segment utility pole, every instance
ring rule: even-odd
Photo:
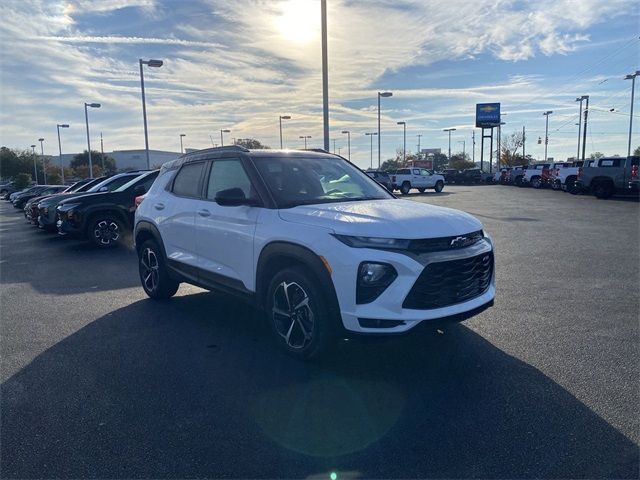
[[[548,139],[548,121],[549,115],[553,113],[553,111],[545,111],[542,116],[545,116],[545,136],[544,159],[545,163],[547,161],[547,157]]]
[[[336,139],[332,139],[333,143],[333,152],[335,155],[336,151]]]
[[[629,129],[628,146],[628,150],[627,157],[631,155],[631,148],[632,128],[632,124],[634,104],[634,99],[635,79],[640,73],[640,71],[635,71],[635,73],[631,74],[625,76],[625,79],[631,79],[632,81],[631,97],[630,116]],[[586,122],[586,116],[585,118],[585,124]]]
[[[420,159],[421,145],[421,138],[422,134],[418,134],[417,136],[418,140],[417,149],[417,158]]]
[[[579,113],[578,124],[579,128],[578,133],[578,140],[577,145],[578,143],[576,160],[580,160],[580,144],[581,140],[582,118],[582,108],[583,104],[582,103],[586,98],[586,96],[577,97],[575,101],[580,102],[579,109]]]
[[[347,134],[348,138],[348,159],[350,162],[350,133],[352,132],[345,130],[344,130],[340,133],[345,134]]]
[[[472,153],[472,160],[475,165],[475,144],[476,146],[475,137],[475,130],[473,130],[472,133],[472,148],[473,146]]]
[[[525,149],[526,141],[525,126],[523,126],[522,134],[523,150],[523,165],[525,161],[525,155],[526,151]]]
[[[403,127],[403,163],[406,162],[406,123],[405,121],[404,121],[397,122],[398,125],[402,125]]]
[[[321,0],[321,20],[322,52],[322,77],[323,99],[323,123],[324,145],[324,150],[329,151],[329,118],[328,95],[328,63],[327,40],[327,9],[326,0]]]
[[[587,124],[588,117],[589,103],[589,96],[585,94],[586,105],[584,111],[584,125],[583,130],[582,153],[582,161],[586,160],[585,159],[586,146]]]
[[[103,135],[101,131],[100,133],[101,152],[101,164],[103,172],[103,174],[105,173],[104,158],[103,138]]]

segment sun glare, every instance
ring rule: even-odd
[[[287,0],[280,6],[278,15],[274,18],[274,24],[276,28],[283,37],[290,41],[300,43],[305,43],[319,37],[320,2],[316,0]]]

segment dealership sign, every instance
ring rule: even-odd
[[[500,124],[500,103],[485,103],[481,104],[476,104],[476,127],[481,128],[489,128],[497,126]]]

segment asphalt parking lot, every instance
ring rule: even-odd
[[[443,194],[408,195],[414,200],[463,209],[477,216],[496,242],[498,296],[495,307],[462,324],[379,342],[344,342],[332,358],[317,364],[302,364],[280,354],[270,343],[264,323],[255,311],[227,297],[184,285],[172,301],[148,301],[139,284],[135,254],[129,250],[98,251],[86,243],[41,232],[25,223],[22,214],[5,201],[0,203],[0,274],[2,375],[0,456],[2,478],[66,477],[247,478],[329,477],[333,471],[340,478],[478,477],[485,478],[639,478],[639,366],[640,203],[626,200],[599,201],[592,197],[500,186],[447,186]]]

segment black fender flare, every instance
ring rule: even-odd
[[[265,245],[260,254],[256,266],[256,292],[259,304],[264,304],[264,298],[270,281],[268,268],[271,261],[278,259],[289,259],[294,263],[301,264],[310,270],[312,274],[316,277],[326,294],[332,316],[337,319],[341,319],[338,299],[330,273],[324,263],[318,255],[308,248],[298,244],[282,241],[275,241]],[[342,329],[342,322],[340,321],[340,326]]]
[[[161,234],[155,225],[151,222],[142,220],[137,223],[134,230],[133,234],[134,246],[137,252],[142,242],[138,242],[138,236],[141,234],[148,238],[152,238],[159,246],[164,259],[167,259],[166,252],[162,238]]]

